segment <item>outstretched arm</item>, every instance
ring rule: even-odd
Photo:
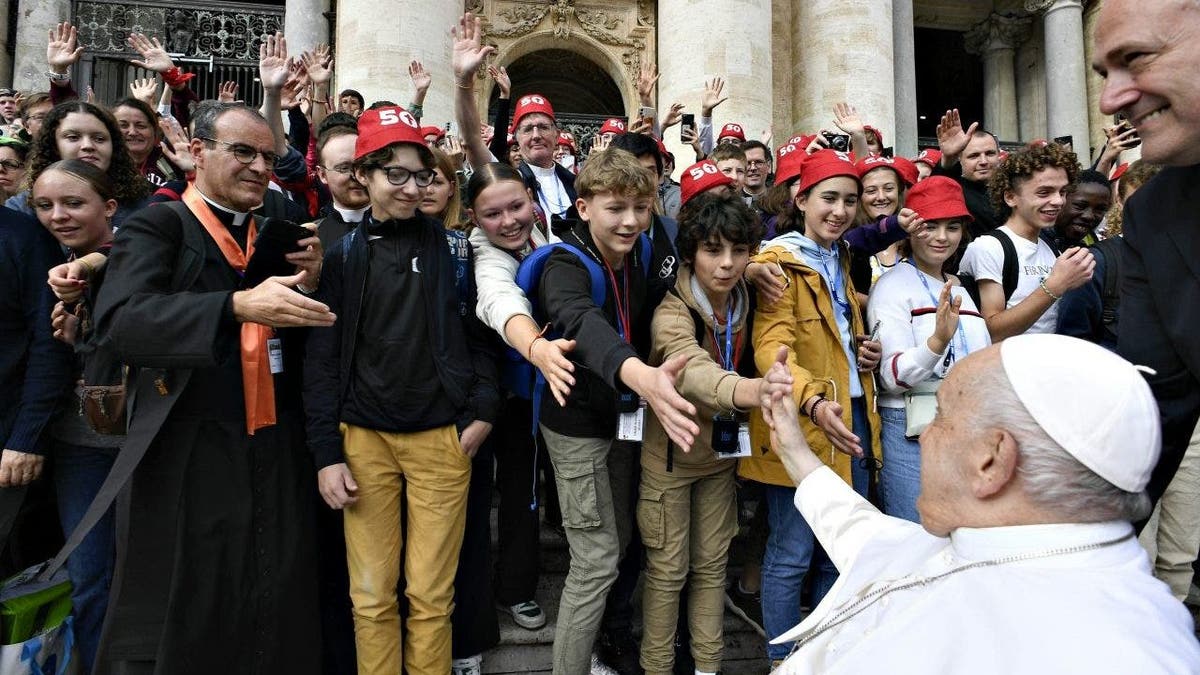
[[[452,29],[453,43],[452,63],[455,77],[455,112],[467,157],[473,167],[480,167],[493,160],[491,154],[483,141],[480,129],[480,117],[475,103],[474,90],[477,69],[487,56],[495,51],[495,47],[481,44],[482,32],[481,20],[468,12],[461,17],[458,27]]]

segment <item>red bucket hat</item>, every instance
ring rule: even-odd
[[[878,128],[868,125],[864,125],[864,131],[868,131],[874,133],[880,146],[883,147],[884,145],[884,136]]]
[[[973,220],[965,203],[962,187],[954,180],[945,176],[931,176],[912,187],[907,193],[905,199],[905,207],[911,209],[927,221],[949,218],[963,218],[967,220]]]
[[[522,118],[530,114],[538,113],[547,115],[554,121],[555,115],[552,106],[547,98],[539,94],[526,94],[519,98],[516,105],[511,128],[512,132],[516,130]]]
[[[901,157],[897,158],[887,157],[880,155],[872,155],[856,162],[856,168],[859,173],[860,180],[865,177],[867,173],[879,168],[889,168],[894,171],[906,188],[910,187],[917,182],[918,171],[914,164],[905,158]]]
[[[745,142],[746,138],[741,124],[729,123],[723,126],[717,138],[718,143],[722,139],[728,137],[736,138],[740,142]]]
[[[406,143],[426,147],[424,136],[420,127],[411,113],[398,106],[393,106],[364,111],[358,120],[358,135],[355,147],[355,161],[371,153],[394,143]]]
[[[935,167],[940,164],[942,157],[942,153],[938,150],[930,148],[919,151],[921,152],[912,160],[914,164],[917,163],[924,163],[931,167]]]
[[[800,175],[800,168],[806,158],[805,149],[808,145],[804,141],[808,138],[811,142],[811,137],[798,136],[788,140],[797,140],[797,142],[791,142],[778,148],[776,152],[776,158],[775,165],[776,169],[775,178],[775,184],[785,184]]]
[[[597,133],[601,135],[608,133],[621,134],[626,132],[626,125],[623,119],[617,118],[610,118],[605,120]]]
[[[560,131],[557,140],[557,145],[566,146],[574,153],[576,149],[574,136],[570,132]]]
[[[857,170],[851,161],[848,153],[831,150],[820,150],[807,157],[800,168],[801,173],[799,188],[799,192],[805,192],[818,183],[832,177],[843,176],[851,177],[861,185]]]
[[[706,159],[687,168],[682,174],[680,192],[680,202],[681,206],[694,196],[712,188],[718,187],[722,185],[734,185],[734,180],[722,173],[714,161]]]

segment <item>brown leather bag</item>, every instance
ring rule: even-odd
[[[104,435],[125,435],[127,430],[126,405],[126,385],[122,376],[122,383],[113,385],[81,385],[81,412],[96,433]]]

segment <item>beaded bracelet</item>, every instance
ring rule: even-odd
[[[823,395],[818,395],[819,398],[810,406],[809,415],[810,420],[815,426],[819,426],[816,416],[817,411],[820,404],[829,402]]]

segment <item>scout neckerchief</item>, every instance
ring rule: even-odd
[[[240,347],[247,432],[252,436],[257,429],[276,424],[273,378],[268,357],[267,341],[273,334],[273,328],[256,323],[244,322],[241,326]],[[245,272],[248,259],[253,255],[256,227],[252,216],[248,218],[247,248],[244,252],[227,229],[216,216],[209,205],[193,184],[189,183],[182,197],[183,201],[219,247],[229,265],[241,275]]]

